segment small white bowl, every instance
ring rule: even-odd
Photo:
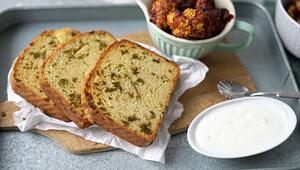
[[[275,20],[276,26],[282,41],[283,41],[284,45],[292,54],[298,58],[300,58],[300,24],[299,24],[288,14],[287,9],[288,6],[291,1],[292,0],[277,0],[275,15]]]
[[[226,101],[215,105],[207,109],[198,115],[192,122],[189,127],[187,132],[187,136],[188,142],[193,149],[199,153],[205,155],[209,157],[229,159],[230,158],[239,158],[246,157],[258,154],[272,149],[284,142],[291,135],[295,128],[297,123],[297,119],[294,111],[286,104],[278,100],[272,98],[264,97],[246,97]],[[261,145],[252,145],[251,144],[252,149],[247,146],[248,150],[241,149],[243,150],[236,152],[235,153],[235,149],[240,147],[233,145],[222,152],[220,149],[216,149],[219,145],[217,146],[205,143],[201,142],[202,141],[214,140],[211,142],[214,144],[217,139],[223,144],[227,140],[232,138],[224,138],[224,133],[220,132],[226,132],[225,137],[232,135],[236,137],[233,139],[238,141],[238,136],[236,133],[228,134],[228,128],[232,132],[240,132],[241,129],[230,129],[233,127],[238,127],[237,124],[247,128],[253,127],[253,124],[247,126],[243,120],[248,120],[249,116],[255,117],[250,110],[244,118],[243,115],[250,108],[254,108],[250,104],[257,103],[266,105],[280,111],[273,115],[278,119],[273,121],[267,119],[264,114],[258,120],[265,122],[269,122],[271,124],[265,123],[265,126],[260,126],[260,128],[265,127],[269,127],[269,129],[282,129],[282,132],[278,133],[272,133],[271,138],[264,138],[265,142],[261,141]],[[217,116],[204,119],[211,113],[216,114],[220,116],[220,114],[224,116],[230,113],[238,115],[238,120],[230,120],[230,125],[221,121],[226,120],[222,117],[216,118]],[[244,111],[240,114],[236,114],[236,107],[231,107],[234,105],[238,105],[242,102],[249,104],[244,109]],[[253,131],[246,131],[247,133],[243,133],[244,137],[239,139],[246,139],[250,137],[252,140],[251,135],[244,138],[246,134],[248,135],[248,133],[257,135],[259,139],[261,134],[253,133]],[[203,128],[209,138],[197,138],[196,135],[199,135],[199,132],[203,132]],[[221,137],[220,139],[213,136],[208,131],[212,132],[216,132]],[[214,124],[209,124],[207,120],[216,120]],[[211,125],[212,129],[205,129],[205,125]],[[200,124],[202,129],[202,131],[197,130],[197,128]],[[222,112],[212,112],[217,110],[221,110]],[[277,128],[271,125],[278,124]],[[218,127],[217,124],[222,126],[222,128]],[[281,123],[277,121],[280,119]],[[230,108],[234,108],[231,111]],[[260,113],[255,113],[260,115]],[[257,123],[255,122],[255,127]],[[257,127],[259,127],[258,123]],[[228,113],[223,112],[225,111]]]
[[[144,13],[149,33],[151,38],[157,47],[164,53],[168,55],[176,55],[200,59],[210,52],[217,48],[217,49],[225,51],[235,51],[241,49],[246,49],[251,45],[254,38],[254,26],[244,21],[236,20],[236,15],[234,6],[231,0],[215,0],[216,8],[224,8],[228,10],[234,17],[227,23],[225,27],[221,33],[213,37],[207,39],[199,40],[189,40],[176,37],[164,31],[158,27],[150,21],[150,15],[149,11],[151,7],[153,0],[135,0]],[[236,44],[229,44],[221,42],[229,32],[234,29],[242,31],[248,34],[247,38],[243,42]]]

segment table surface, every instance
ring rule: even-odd
[[[195,153],[187,143],[186,133],[183,133],[173,136],[166,151],[166,164],[162,164],[149,161],[145,161],[133,155],[120,150],[84,155],[74,155],[65,151],[59,146],[49,139],[34,133],[28,132],[24,133],[16,132],[0,132],[0,169],[110,169],[193,169],[222,169],[222,167],[232,167],[232,169],[237,169],[237,167],[241,167],[241,164],[245,164],[244,168],[250,168],[246,165],[255,164],[259,164],[254,158],[240,159],[238,161],[214,159],[208,159],[209,163],[212,167],[204,167],[196,162],[205,156]],[[94,4],[121,3],[131,3],[135,0],[84,0],[80,1],[62,0],[11,0],[9,1],[1,1],[0,12],[6,9],[18,6],[30,7],[33,6],[47,6],[66,5],[81,6]],[[297,80],[300,80],[300,60],[297,59],[289,55],[289,59]],[[284,163],[280,162],[276,165],[270,165],[270,167],[275,167],[288,165],[290,160],[285,160]],[[273,3],[273,0],[256,0],[257,2],[264,3]],[[270,159],[274,156],[281,156],[279,155],[269,155]],[[181,163],[184,158],[185,164]]]

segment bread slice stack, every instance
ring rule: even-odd
[[[86,107],[86,116],[91,122],[124,139],[137,146],[147,146],[153,141],[160,126],[172,94],[175,88],[180,71],[178,66],[174,63],[136,44],[126,40],[122,40],[115,42],[104,52],[94,68],[87,78],[82,96],[82,100]]]
[[[69,28],[46,31],[37,37],[19,56],[13,68],[12,77],[12,86],[15,92],[21,95],[35,106],[40,108],[46,112],[49,116],[65,121],[72,121],[80,128],[86,128],[93,124],[95,124],[104,129],[135,145],[142,147],[148,145],[154,140],[162,122],[169,102],[179,77],[180,69],[176,64],[141,46],[135,43],[125,40],[116,41],[114,37],[109,33],[104,31],[94,31],[83,33],[77,31]]]
[[[47,96],[51,98],[63,114],[64,114],[80,128],[86,128],[92,124],[85,118],[84,109],[81,103],[81,92],[83,88],[84,81],[95,64],[97,60],[102,53],[111,43],[115,41],[114,37],[109,33],[102,31],[92,31],[90,32],[80,34],[69,41],[49,55],[48,57],[41,67],[39,76],[41,85]]]
[[[13,90],[18,94],[30,102],[35,106],[43,110],[48,115],[55,118],[65,121],[69,121],[68,117],[60,112],[60,111],[55,105],[52,100],[48,97],[46,95],[42,89],[38,79],[39,72],[38,69],[42,65],[48,54],[49,54],[55,49],[63,43],[67,41],[79,33],[78,31],[68,28],[56,30],[48,30],[44,32],[35,38],[30,44],[18,57],[14,65],[13,70],[11,76],[11,82]]]

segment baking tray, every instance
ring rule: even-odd
[[[166,151],[166,165],[158,164],[151,162],[146,162],[137,157],[121,151],[117,151],[102,153],[79,157],[60,150],[56,145],[45,138],[29,133],[25,134],[16,132],[0,133],[0,150],[6,155],[1,154],[1,162],[0,167],[6,168],[13,164],[13,160],[9,161],[9,157],[21,160],[20,164],[30,169],[47,162],[54,169],[64,169],[74,166],[80,169],[89,167],[92,168],[98,167],[107,168],[149,169],[156,169],[160,168],[171,169],[232,169],[255,168],[290,167],[300,166],[300,135],[298,127],[288,140],[278,147],[265,153],[247,158],[227,160],[209,158],[198,154],[190,148],[186,140],[186,133],[173,136]],[[142,13],[136,5],[125,5],[121,6],[66,7],[50,8],[18,8],[9,10],[1,13],[0,18],[0,101],[6,100],[6,87],[8,70],[14,59],[18,54],[30,41],[35,36],[42,31],[46,29],[60,28],[65,26],[72,27],[85,31],[93,29],[102,29],[107,30],[117,36],[140,31],[146,30],[146,24]],[[286,56],[275,30],[274,25],[270,16],[266,9],[261,5],[250,2],[234,1],[237,12],[237,18],[252,23],[255,27],[256,36],[253,45],[248,49],[243,51],[237,52],[242,63],[250,73],[259,90],[284,90],[299,91]],[[227,37],[230,42],[238,42],[246,36],[240,32],[233,32]],[[299,119],[299,101],[295,100],[283,100],[295,109]],[[39,165],[36,161],[36,155],[39,155]],[[58,164],[56,160],[64,160],[63,163]]]

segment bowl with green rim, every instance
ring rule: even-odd
[[[148,31],[152,40],[159,49],[164,53],[168,55],[176,55],[188,57],[198,59],[205,57],[208,53],[216,49],[224,51],[235,51],[240,49],[244,49],[248,48],[251,44],[254,38],[254,26],[249,23],[244,21],[236,20],[236,15],[234,6],[231,0],[215,0],[215,4],[217,8],[225,8],[235,17],[229,21],[221,33],[211,38],[199,40],[189,40],[176,37],[164,31],[155,25],[154,23],[150,22],[150,16],[149,12],[153,0],[135,0],[143,12],[146,20]],[[222,41],[225,37],[231,30],[238,30],[247,33],[247,38],[242,42],[238,44],[231,44],[223,43]]]

